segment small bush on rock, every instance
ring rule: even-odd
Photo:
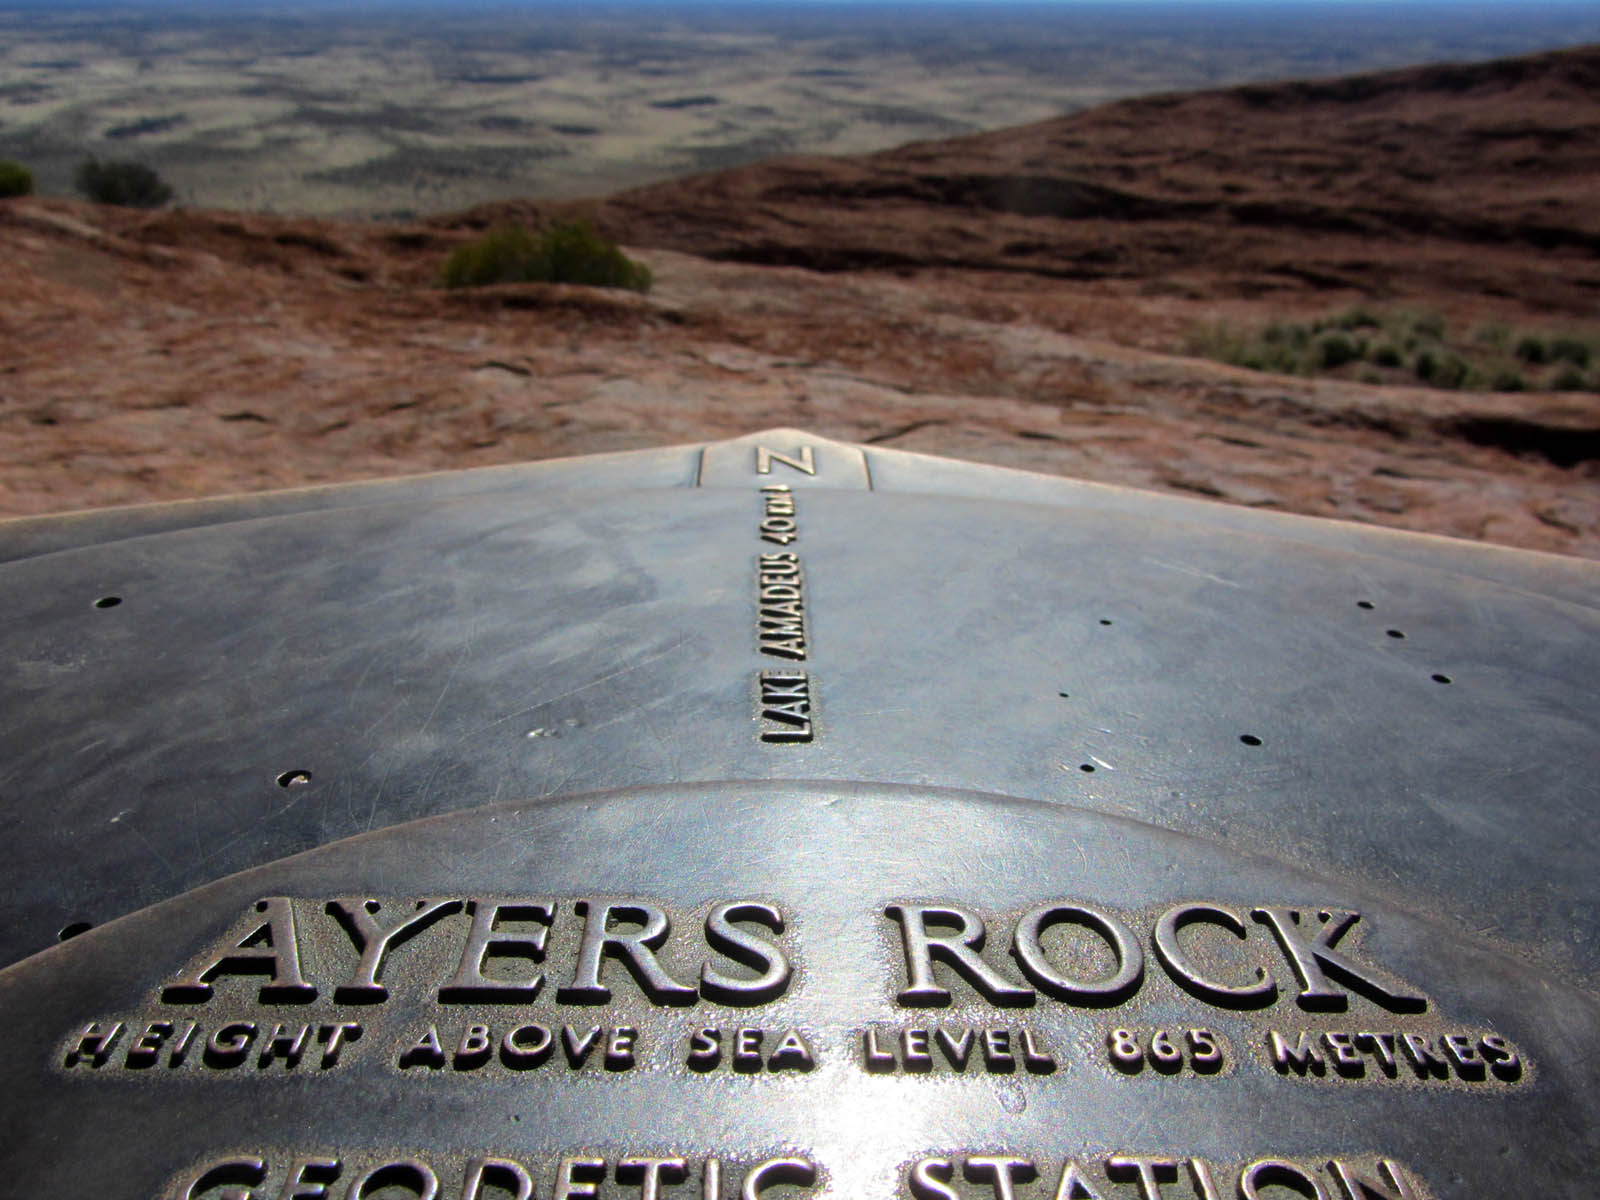
[[[1319,359],[1321,367],[1330,369],[1339,367],[1358,358],[1360,354],[1357,344],[1347,336],[1341,333],[1335,333],[1323,337],[1319,344]]]
[[[515,225],[494,230],[476,241],[457,248],[443,266],[442,281],[446,287],[478,286],[499,283],[526,282],[574,283],[647,292],[654,280],[648,267],[625,257],[616,244],[600,236],[586,221],[555,225],[536,236]]]
[[[32,193],[34,185],[32,173],[20,164],[6,160],[0,160],[0,198],[28,195]]]
[[[1447,389],[1458,389],[1468,384],[1471,371],[1470,364],[1457,354],[1447,353],[1442,357],[1434,375],[1433,381],[1436,386]]]
[[[1382,329],[1384,321],[1382,316],[1364,305],[1357,305],[1346,310],[1334,319],[1335,325],[1342,330],[1371,329]]]
[[[1591,355],[1588,343],[1580,337],[1569,335],[1561,335],[1552,339],[1549,345],[1549,357],[1552,362],[1565,361],[1581,368],[1589,365]]]
[[[1474,331],[1472,337],[1475,344],[1494,350],[1504,350],[1510,343],[1512,332],[1509,326],[1502,322],[1488,322],[1477,327]]]
[[[141,208],[157,208],[173,199],[173,191],[154,170],[140,163],[129,161],[101,162],[91,159],[80,164],[75,172],[74,183],[78,191],[94,203]]]
[[[1550,390],[1567,392],[1584,390],[1585,384],[1585,378],[1582,372],[1576,367],[1569,364],[1556,373],[1549,385]]]
[[[1517,342],[1514,352],[1516,357],[1528,363],[1536,365],[1546,363],[1549,359],[1548,346],[1544,340],[1536,336],[1526,335]]]
[[[1276,322],[1267,326],[1263,333],[1263,340],[1269,344],[1285,346],[1294,351],[1303,350],[1309,343],[1311,335],[1310,331],[1304,324]]]
[[[1446,332],[1446,323],[1441,315],[1431,310],[1401,310],[1398,315],[1409,321],[1416,333],[1424,337],[1439,340],[1444,339]]]

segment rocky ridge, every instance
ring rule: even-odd
[[[787,423],[833,436],[1235,502],[1600,557],[1600,395],[1486,394],[1267,375],[1177,355],[1192,322],[1318,315],[1356,301],[1433,307],[1453,322],[1594,325],[1600,280],[1600,47],[1518,59],[1130,101],[1032,126],[849,159],[789,160],[663,184],[591,202],[512,202],[400,225],[195,211],[133,212],[41,197],[0,203],[0,246],[10,277],[0,324],[0,510],[13,515],[496,463],[716,437]],[[443,255],[480,229],[509,220],[540,222],[585,213],[653,267],[659,285],[646,297],[536,284],[447,293],[434,285]]]

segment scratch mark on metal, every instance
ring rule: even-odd
[[[507,713],[471,731],[463,737],[463,741],[544,707],[581,693],[617,677],[643,668],[675,652],[690,641],[690,637],[685,635],[658,653],[631,663],[626,663],[599,677],[551,697],[542,698],[533,703]],[[569,659],[557,660],[563,662]]]
[[[1243,586],[1236,582],[1187,564],[1178,563],[1159,558],[1146,556],[1143,561],[1156,566],[1201,578],[1229,587],[1238,588]]]

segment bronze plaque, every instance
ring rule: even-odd
[[[1092,487],[772,432],[714,446],[0,526],[5,604],[8,881],[1,995],[5,1194],[229,1200],[799,1200],[1380,1200],[1591,1195],[1587,1164],[1599,1147],[1596,858],[1598,571],[1589,564]]]

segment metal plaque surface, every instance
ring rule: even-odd
[[[399,481],[0,524],[6,868],[0,929],[0,1194],[231,1200],[875,1200],[1412,1200],[1520,1195],[1587,1197],[1600,1140],[1596,802],[1600,784],[1600,569],[1583,562],[1147,495],[853,446],[780,429],[725,443]]]

